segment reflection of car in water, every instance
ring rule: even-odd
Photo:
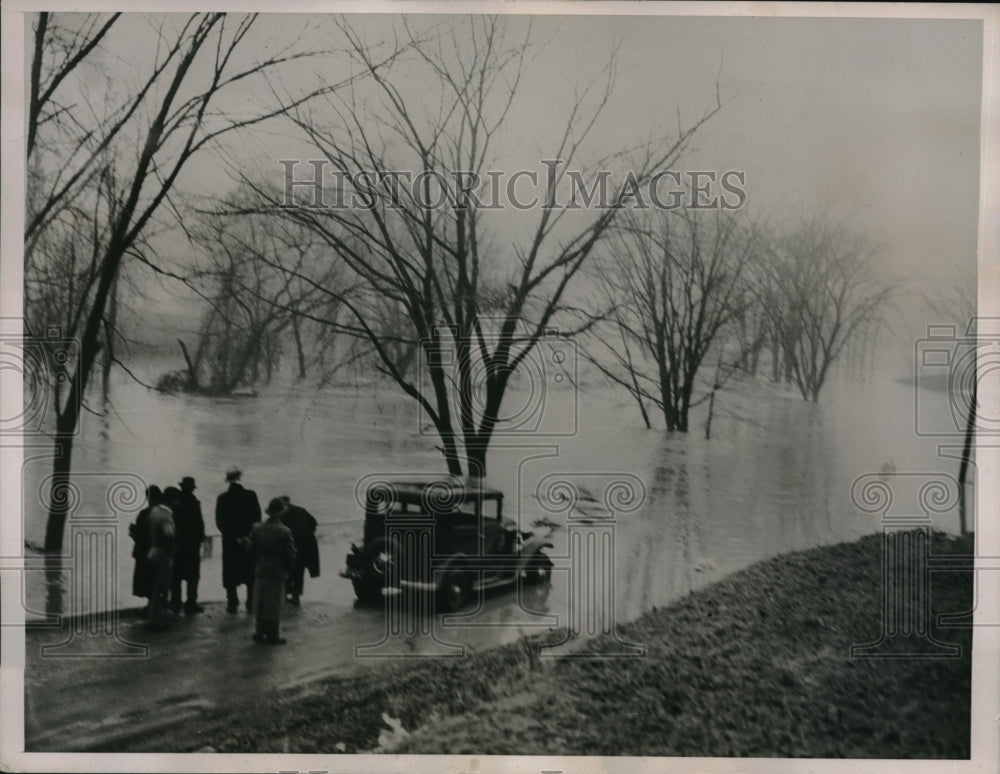
[[[408,590],[435,593],[440,610],[453,611],[465,606],[473,592],[509,585],[521,580],[530,583],[549,579],[553,563],[541,550],[553,544],[529,531],[518,531],[516,523],[502,516],[503,494],[497,490],[454,478],[428,482],[380,482],[371,486],[366,493],[364,530],[362,546],[352,545],[343,576],[351,580],[359,601],[379,602],[383,595]]]

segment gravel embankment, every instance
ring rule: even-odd
[[[645,659],[538,659],[540,645],[562,639],[558,631],[458,660],[389,665],[378,672],[315,684],[304,694],[277,694],[273,703],[173,730],[155,743],[163,750],[314,753],[388,751],[401,753],[932,758],[965,758],[969,755],[971,628],[933,628],[935,638],[962,646],[960,658],[871,660],[849,659],[850,644],[876,640],[882,626],[881,536],[870,536],[856,542],[819,548],[764,561],[620,628],[619,637],[648,646]],[[972,608],[972,573],[969,569],[932,574],[932,614],[965,612]],[[932,552],[971,555],[972,538],[959,540],[936,533]],[[600,641],[589,646],[603,653]]]

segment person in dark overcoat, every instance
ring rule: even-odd
[[[250,551],[255,563],[255,573],[253,603],[256,624],[253,641],[271,644],[283,644],[287,641],[280,636],[280,616],[287,575],[294,564],[296,552],[294,540],[291,530],[283,524],[280,517],[288,509],[284,502],[276,498],[270,502],[267,509],[268,520],[254,526],[250,539]]]
[[[146,489],[147,501],[147,507],[141,510],[138,515],[135,523],[129,526],[129,534],[134,543],[132,555],[135,562],[132,585],[132,592],[135,597],[147,598],[147,611],[152,585],[151,570],[148,560],[148,554],[150,547],[150,537],[149,516],[151,508],[157,505],[162,499],[162,493],[159,487],[152,485]]]
[[[255,492],[244,488],[240,482],[242,473],[237,467],[226,473],[226,481],[230,483],[228,490],[218,496],[216,508],[216,525],[222,537],[222,561],[223,583],[227,596],[227,612],[237,613],[239,603],[237,593],[239,585],[247,585],[247,611],[252,609],[253,601],[254,566],[249,553],[249,536],[255,524],[261,522],[261,508]]]
[[[286,591],[292,605],[298,607],[303,592],[305,571],[308,570],[311,578],[316,578],[320,574],[318,545],[316,537],[317,521],[307,510],[299,506],[292,504],[288,496],[281,496],[280,500],[286,505],[286,510],[280,517],[282,521],[292,532],[296,549],[296,559],[289,575]]]
[[[176,543],[170,605],[172,610],[179,612],[181,608],[182,582],[187,584],[187,597],[184,608],[186,614],[193,614],[203,612],[204,608],[197,603],[200,573],[201,549],[205,534],[204,522],[200,502],[194,495],[196,485],[193,477],[185,476],[180,483],[181,492],[174,507],[174,519],[176,534]]]

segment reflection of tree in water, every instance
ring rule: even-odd
[[[775,552],[798,549],[814,543],[819,537],[831,534],[830,499],[835,496],[836,449],[825,441],[822,405],[797,406],[795,411],[773,413],[774,434],[781,439],[779,455],[773,468],[777,474],[774,489],[779,506],[773,547]],[[760,467],[765,473],[770,465],[765,464]]]
[[[623,561],[627,596],[625,600],[627,616],[640,613],[661,602],[687,592],[693,587],[693,574],[701,540],[701,529],[692,505],[692,488],[688,447],[675,448],[673,439],[667,439],[657,455],[660,460],[651,470],[648,503],[636,520],[634,530],[620,530],[619,535],[632,542]]]
[[[674,577],[673,587],[677,595],[690,592],[698,585],[698,574],[703,571],[706,530],[718,517],[709,511],[709,497],[713,491],[711,457],[712,447],[699,446],[686,446],[673,455],[668,464],[658,466],[654,471],[654,488],[662,481],[670,493],[670,499],[675,514],[673,544],[675,548]]]
[[[62,557],[54,554],[45,554],[46,600],[45,612],[49,615],[61,615],[64,610],[64,599],[65,571]]]
[[[702,444],[701,439],[665,439],[649,472],[649,503],[620,550],[630,610],[635,613],[684,594],[719,576],[771,555],[828,540],[835,534],[831,509],[836,507],[840,471],[824,420],[825,406],[779,401],[758,414],[760,423],[732,425],[732,433]]]
[[[196,432],[199,443],[207,447],[215,447],[225,449],[257,449],[258,437],[261,431],[261,421],[257,415],[261,406],[257,401],[238,399],[233,399],[234,416],[227,421],[218,421],[214,417],[197,423]]]

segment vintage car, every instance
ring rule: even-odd
[[[361,546],[352,544],[342,576],[351,579],[357,598],[366,603],[379,603],[385,595],[405,592],[435,594],[438,610],[449,612],[465,607],[474,593],[521,582],[538,583],[549,580],[553,563],[541,549],[553,546],[546,538],[518,529],[516,523],[503,517],[503,493],[475,481],[456,479],[422,482],[378,482],[366,490],[363,540]]]

